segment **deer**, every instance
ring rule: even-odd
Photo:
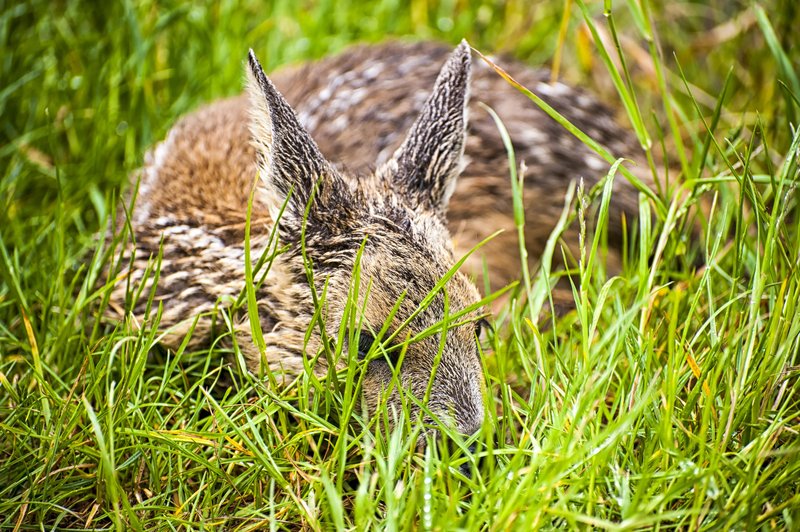
[[[213,338],[213,317],[245,291],[247,258],[255,269],[257,257],[269,256],[268,274],[253,289],[257,308],[236,315],[232,337],[252,372],[265,371],[288,378],[301,374],[312,360],[313,371],[321,376],[356,363],[367,363],[360,399],[368,413],[402,410],[404,394],[412,397],[409,414],[429,422],[433,417],[464,436],[480,430],[486,408],[479,340],[487,312],[475,280],[486,270],[491,291],[517,281],[522,260],[536,261],[561,212],[568,183],[581,177],[592,186],[604,177],[610,166],[483,63],[473,59],[470,47],[464,40],[453,50],[443,44],[394,42],[354,47],[337,56],[279,70],[268,77],[251,49],[247,62],[246,93],[211,103],[181,118],[150,153],[134,179],[140,183],[129,221],[134,236],[127,250],[130,260],[112,293],[111,306],[119,317],[131,315],[140,323],[145,320],[145,301],[130,302],[127,285],[143,282],[161,306],[162,345],[177,349],[191,328],[190,346],[208,345]],[[549,83],[548,73],[511,60],[504,65],[517,81],[533,90],[591,137],[601,140],[614,154],[637,158],[635,139],[594,96],[561,83]],[[494,109],[504,122],[519,160],[527,166],[524,190],[527,259],[521,259],[514,223],[506,148],[490,115],[480,105]],[[608,239],[621,242],[623,217],[636,217],[639,192],[626,180],[615,181]],[[340,360],[318,355],[344,326],[347,345]],[[357,293],[358,320],[347,320],[345,303]],[[322,292],[324,328],[311,326]],[[161,268],[157,279],[149,275],[156,256]],[[577,243],[576,233],[563,236],[568,246]]]

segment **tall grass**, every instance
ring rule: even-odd
[[[800,519],[800,383],[800,222],[797,187],[800,155],[797,21],[799,8],[790,0],[744,4],[733,2],[526,2],[350,2],[92,3],[0,2],[0,161],[0,528],[20,529],[329,529],[574,528],[793,529]],[[355,410],[363,363],[321,380],[310,372],[285,388],[242,369],[236,348],[170,352],[157,347],[159,330],[96,319],[109,294],[97,279],[117,253],[96,235],[115,214],[121,188],[149,145],[163,136],[176,117],[209,99],[240,91],[244,50],[256,48],[268,68],[334,52],[355,40],[375,41],[402,35],[457,41],[464,36],[480,51],[508,51],[536,66],[558,54],[560,76],[588,86],[621,111],[646,151],[658,188],[640,196],[641,217],[633,221],[620,275],[607,277],[604,231],[613,180],[631,178],[628,163],[607,152],[609,174],[598,192],[574,187],[540,266],[502,312],[483,345],[489,409],[477,454],[465,453],[465,443],[417,452],[413,419],[387,434],[385,415],[370,419]],[[557,236],[571,223],[582,229],[584,246],[570,272],[555,272],[550,261],[560,253]],[[568,273],[575,283],[575,311],[539,320],[554,281]],[[585,205],[595,202],[598,230],[590,232]],[[355,358],[336,340],[329,356]],[[371,357],[382,356],[382,343],[376,342]]]

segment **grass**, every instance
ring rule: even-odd
[[[85,529],[445,529],[570,528],[793,529],[800,526],[800,355],[799,114],[797,6],[792,0],[765,2],[539,2],[423,1],[329,2],[113,3],[0,1],[0,161],[0,528],[24,530]],[[170,352],[157,348],[158,332],[95,319],[107,293],[95,280],[114,255],[96,237],[114,211],[128,175],[177,117],[204,101],[240,91],[245,49],[253,45],[269,70],[281,64],[328,54],[355,40],[381,41],[391,34],[457,41],[464,36],[481,51],[506,50],[535,65],[549,63],[566,80],[589,86],[624,114],[647,151],[659,186],[640,202],[620,276],[609,278],[603,264],[603,231],[589,232],[575,269],[575,311],[539,321],[548,296],[551,258],[561,253],[556,236],[521,295],[500,312],[485,351],[488,415],[479,455],[431,447],[417,454],[410,423],[386,437],[353,411],[360,367],[341,373],[341,391],[308,375],[284,390],[225,362],[220,349]],[[603,217],[611,187],[596,191],[572,190],[576,205],[593,200]],[[585,224],[587,213],[571,208],[560,224]],[[611,171],[614,154],[609,154],[609,179],[625,179],[625,163]],[[461,474],[460,465],[478,460],[471,478]]]

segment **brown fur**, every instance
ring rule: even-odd
[[[246,316],[238,323],[236,339],[253,370],[265,361],[273,371],[292,376],[302,371],[304,358],[313,357],[322,345],[317,331],[303,348],[313,308],[299,245],[303,214],[315,183],[320,184],[309,210],[305,236],[318,290],[327,282],[326,322],[333,338],[341,321],[356,252],[366,236],[361,268],[365,330],[379,331],[396,301],[405,297],[388,331],[402,338],[415,335],[445,318],[445,301],[451,315],[479,301],[479,294],[467,274],[479,274],[486,261],[493,289],[518,279],[520,266],[512,215],[506,152],[493,121],[475,102],[483,101],[499,113],[514,140],[517,158],[527,165],[525,192],[527,246],[534,263],[562,209],[567,182],[582,177],[591,186],[607,173],[608,165],[480,62],[473,63],[471,84],[468,48],[463,44],[451,55],[430,95],[448,48],[430,43],[356,47],[336,57],[278,72],[271,77],[298,115],[286,104],[251,57],[249,94],[213,103],[181,119],[145,162],[133,223],[137,256],[129,275],[140,282],[150,257],[157,254],[163,236],[163,262],[156,294],[165,307],[160,326],[173,330],[163,342],[174,347],[198,313],[210,314],[240,294],[244,285],[244,230],[247,202],[259,172],[253,203],[251,242],[254,260],[265,251],[273,220],[290,189],[293,195],[280,222],[280,238],[291,249],[274,260],[269,275],[257,295],[260,324],[267,343],[264,354],[254,344]],[[482,421],[481,372],[475,341],[475,325],[470,321],[447,331],[428,407],[463,432],[472,433]],[[544,73],[510,62],[508,71],[618,156],[638,158],[631,134],[615,124],[610,112],[584,93],[560,84],[548,85]],[[438,333],[409,346],[400,373],[402,384],[420,399],[424,395],[442,341]],[[426,308],[402,330],[398,329],[460,256],[500,228],[506,231],[473,255]],[[611,240],[619,241],[621,216],[636,216],[637,192],[623,180],[617,180],[610,229]],[[373,408],[391,379],[390,364],[378,359],[370,364],[363,390],[368,408]],[[211,319],[200,319],[192,341],[196,344],[209,340]],[[469,106],[469,135],[464,138],[467,89],[475,96]],[[118,309],[124,305],[124,283],[119,283],[113,299]],[[131,310],[141,319],[141,303]],[[328,370],[322,358],[315,370]],[[389,403],[399,405],[396,390]]]

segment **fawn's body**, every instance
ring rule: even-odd
[[[303,214],[315,181],[321,183],[306,221],[305,245],[319,288],[328,280],[326,319],[331,331],[337,331],[350,284],[354,257],[365,236],[367,243],[361,263],[363,293],[371,291],[364,316],[372,333],[380,329],[398,298],[405,298],[388,333],[416,334],[445,318],[442,293],[420,314],[413,311],[465,251],[499,229],[506,230],[470,258],[462,270],[479,276],[485,261],[493,289],[518,279],[520,267],[506,151],[493,120],[476,102],[485,102],[501,116],[514,142],[517,160],[527,165],[525,186],[526,246],[535,262],[562,209],[568,182],[583,177],[591,186],[606,174],[608,165],[481,62],[470,62],[468,48],[462,44],[444,67],[430,100],[430,93],[449,48],[429,43],[355,47],[339,56],[278,72],[270,77],[296,111],[299,125],[251,60],[250,95],[215,102],[180,120],[146,161],[132,222],[137,250],[130,277],[141,280],[149,257],[157,255],[163,236],[163,261],[156,296],[165,305],[160,327],[174,327],[165,343],[178,343],[198,312],[209,313],[239,296],[244,286],[244,232],[248,199],[260,167],[261,180],[254,194],[251,217],[253,261],[265,250],[273,221],[290,188],[293,195],[281,220],[281,241],[291,249],[275,259],[258,295],[260,325],[268,345],[263,353],[255,346],[246,317],[238,324],[236,339],[253,369],[266,360],[271,369],[294,375],[303,370],[303,357],[313,356],[321,346],[318,334],[304,340],[314,310],[300,251]],[[429,404],[432,411],[452,421],[463,433],[473,432],[482,419],[481,378],[472,323],[449,329]],[[605,144],[615,156],[636,157],[636,143],[593,98],[561,84],[548,85],[544,73],[514,63],[504,66],[519,82],[535,91],[586,133]],[[419,396],[428,383],[439,344],[438,333],[410,347],[402,366],[402,384]],[[621,215],[636,216],[637,192],[621,178],[616,183],[609,229],[612,240],[619,236]],[[461,271],[447,282],[449,314],[470,308],[480,298],[470,279]],[[373,362],[363,388],[368,404],[374,407],[391,371]],[[209,340],[211,319],[200,319],[192,338],[196,343]],[[467,89],[472,95],[466,139],[464,133]],[[124,282],[112,299],[119,309],[124,305]],[[395,331],[408,318],[407,330]],[[480,309],[465,313],[474,320]],[[138,315],[144,309],[140,303],[132,311]]]

